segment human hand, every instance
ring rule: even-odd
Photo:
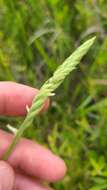
[[[9,158],[7,162],[5,162],[1,160],[0,163],[0,190],[35,190],[49,190],[50,188],[44,186],[44,181],[50,182],[54,182],[59,180],[63,178],[65,174],[66,170],[66,168],[65,164],[62,160],[47,149],[36,143],[31,141],[24,138],[16,145],[16,146]],[[27,86],[11,82],[0,82],[0,115],[15,116],[22,116],[26,115],[26,105],[30,106],[32,102],[34,96],[37,94],[38,90],[35,89]],[[14,136],[2,130],[0,130],[0,159],[9,145],[12,141],[13,137]],[[49,101],[47,101],[44,105],[42,109],[42,111],[46,110],[47,109],[49,105]]]

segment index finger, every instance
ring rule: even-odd
[[[27,111],[26,109],[26,105],[28,105],[28,107],[30,107],[32,103],[34,96],[36,96],[39,90],[36,89],[28,86],[13,82],[0,82],[0,115],[17,116],[22,116],[26,115]],[[47,100],[43,106],[42,112],[43,111],[47,109],[49,105],[49,100]]]
[[[65,174],[66,170],[66,167],[64,161],[47,149],[36,143],[26,139],[22,139],[16,146],[9,158],[8,161],[15,169],[18,169],[24,172],[29,175],[37,177],[44,180],[51,181],[55,181],[63,178]],[[1,158],[3,154],[11,142],[12,142],[13,136],[10,134],[1,130],[0,131],[0,156]]]

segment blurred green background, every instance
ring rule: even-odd
[[[48,112],[35,118],[34,124],[25,134],[25,136],[32,139],[36,139],[41,143],[48,147],[55,153],[62,157],[65,161],[68,167],[68,171],[66,177],[60,182],[58,182],[51,186],[56,190],[107,190],[107,96],[107,27],[107,0],[22,0],[0,0],[0,80],[5,81],[10,80],[15,81],[38,88],[42,85],[45,80],[49,78],[57,66],[61,64],[66,57],[70,55],[72,51],[76,49],[81,43],[90,37],[96,35],[97,39],[95,43],[76,70],[71,74],[57,91],[56,95],[52,100],[51,106]],[[20,118],[8,118],[0,117],[0,123],[3,128],[7,122],[13,125],[17,125],[24,119]]]

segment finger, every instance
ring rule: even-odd
[[[32,101],[34,97],[38,92],[38,90],[34,88],[24,85],[13,82],[0,82],[0,115],[18,116],[22,116],[26,114],[27,113],[26,106],[27,104],[30,107],[32,103]],[[43,111],[47,109],[49,105],[49,100],[47,100],[44,105],[42,111]]]
[[[14,173],[12,169],[6,162],[2,161],[0,161],[0,190],[13,190],[14,182],[15,178],[14,177]]]
[[[29,175],[31,175],[35,176],[44,180],[51,181],[55,181],[63,178],[65,174],[66,170],[66,168],[65,164],[63,160],[56,156],[47,149],[38,144],[26,139],[22,139],[16,146],[8,161],[14,168],[17,168],[25,172]],[[8,133],[1,130],[0,131],[0,157],[1,157],[3,153],[12,141],[12,135],[8,134]]]
[[[46,187],[43,185],[37,180],[35,180],[27,176],[25,176],[21,174],[16,174],[16,179],[15,183],[14,190],[53,190],[51,188],[47,187]]]

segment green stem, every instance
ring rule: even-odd
[[[8,149],[7,149],[2,157],[3,160],[7,160],[9,156],[10,155],[17,144],[22,136],[24,132],[32,123],[33,119],[32,114],[37,115],[40,111],[42,107],[42,103],[41,101],[41,105],[38,110],[34,113],[33,112],[33,103],[28,114],[25,119],[21,125],[14,138],[12,144],[11,143]]]
[[[35,116],[36,115],[39,113],[44,103],[48,97],[54,95],[53,93],[64,80],[69,73],[73,70],[74,70],[77,65],[85,54],[87,53],[89,49],[92,45],[94,43],[95,37],[93,38],[88,40],[78,48],[77,49],[74,53],[67,58],[62,65],[61,64],[55,72],[54,72],[53,76],[44,83],[40,90],[38,94],[34,99],[32,103],[32,105],[24,121],[20,127],[15,137],[14,138],[12,143],[8,148],[4,154],[2,158],[3,160],[7,160],[9,156],[12,152],[16,145],[18,143],[24,132],[32,123]]]

